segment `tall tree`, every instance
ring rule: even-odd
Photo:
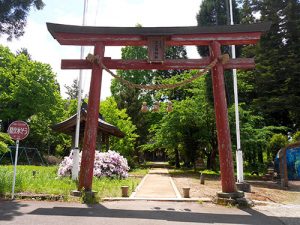
[[[161,98],[159,99],[163,101],[167,99],[169,100],[182,100],[189,96],[187,92],[186,92],[184,88],[174,88],[176,89],[160,91],[156,92],[156,97]],[[187,59],[187,52],[185,47],[183,46],[171,46],[166,49],[166,53],[165,58],[168,59]],[[156,83],[166,82],[163,80],[168,79],[177,76],[180,80],[182,76],[186,71],[184,70],[166,70],[160,71],[160,70],[155,73],[155,77]]]
[[[198,26],[207,26],[220,25],[224,25],[228,24],[230,20],[228,16],[229,16],[229,12],[228,3],[227,4],[225,3],[229,0],[203,0],[200,6],[200,8],[199,12],[196,16]],[[236,2],[237,1],[233,0],[233,4],[234,22],[235,24],[239,23],[240,19],[239,8],[238,10]],[[206,46],[199,46],[198,49],[199,54],[204,57],[209,55],[209,48]],[[224,47],[222,52],[227,52],[229,51],[228,47]]]
[[[192,96],[180,101],[174,101],[174,110],[170,114],[163,111],[160,112],[163,116],[159,123],[153,125],[150,130],[153,135],[149,145],[145,147],[149,149],[161,148],[165,148],[170,158],[175,160],[177,165],[179,164],[178,159],[176,156],[179,149],[181,158],[187,166],[191,165],[195,166],[196,159],[200,156],[207,159],[207,167],[210,169],[217,169],[216,161],[217,151],[217,147],[215,125],[214,114],[212,106],[207,103],[205,83],[205,78],[201,77],[189,85],[185,90]]]
[[[141,106],[144,101],[151,105],[153,100],[153,92],[148,92],[123,85],[118,80],[114,79],[112,82],[111,89],[112,95],[116,101],[119,109],[126,109],[126,111],[131,118],[133,123],[137,128],[137,132],[139,136],[137,140],[136,147],[147,142],[148,129],[149,125],[145,114],[140,112]],[[120,70],[116,73],[124,79],[136,84],[148,84],[153,82],[154,75],[152,71],[142,70]],[[144,47],[132,47],[131,46],[122,48],[122,59],[147,59],[147,49]]]
[[[106,121],[118,127],[121,131],[125,133],[125,137],[121,139],[115,137],[111,137],[110,142],[110,147],[111,149],[119,152],[127,158],[131,167],[134,163],[133,158],[135,147],[135,142],[138,136],[136,133],[136,126],[132,123],[131,119],[126,112],[126,109],[119,110],[116,102],[113,97],[110,97],[101,103],[100,111]]]
[[[254,100],[252,105],[254,110],[261,112],[268,124],[279,126],[287,126],[294,130],[299,128],[299,118],[296,116],[299,112],[299,90],[295,87],[299,85],[299,17],[300,13],[299,6],[299,1],[263,0],[256,1],[254,7],[261,15],[260,21],[273,21],[270,30],[261,39],[260,43],[256,48],[256,57],[257,67],[253,74],[255,85],[253,91]]]
[[[285,6],[283,10],[283,14],[285,15],[283,19],[283,29],[285,32],[283,39],[284,44],[283,50],[284,58],[284,62],[281,64],[287,77],[284,88],[286,92],[287,97],[285,102],[287,108],[289,112],[292,127],[294,131],[299,130],[300,128],[300,117],[299,119],[300,111],[300,89],[299,91],[300,83],[300,4],[299,0],[289,0],[285,2]]]
[[[10,123],[15,120],[23,120],[29,122],[29,126],[33,125],[34,129],[32,129],[26,141],[32,147],[46,148],[54,142],[55,136],[50,130],[49,126],[60,121],[64,118],[63,100],[61,98],[55,75],[52,71],[49,65],[34,61],[32,61],[24,54],[15,55],[7,48],[0,46],[0,75],[0,117],[2,121],[2,127],[3,131],[6,131]]]
[[[8,0],[4,0],[0,1],[0,37],[2,33],[3,34],[8,34],[8,39],[10,40],[15,37],[19,37],[23,35],[24,33],[24,29],[26,25],[27,21],[27,17],[31,8],[35,8],[39,10],[43,8],[45,4],[42,0],[25,0],[21,1]]]
[[[66,94],[68,95],[68,99],[77,99],[78,97],[79,89],[78,80],[76,79],[74,79],[72,84],[70,85],[72,86],[65,85],[64,87],[67,89]],[[81,90],[81,95],[83,92],[83,90]]]
[[[205,0],[201,3],[199,12],[196,17],[198,26],[206,26],[225,25],[230,23],[229,12],[229,8],[228,0]],[[226,71],[224,76],[225,80],[226,96],[227,100],[227,104],[230,106],[233,102],[233,82],[231,72]],[[207,85],[206,85],[209,103],[213,104],[212,83],[211,76],[206,76]],[[240,22],[240,10],[237,6],[237,1],[233,0],[233,12],[234,16],[233,16],[235,24]],[[201,57],[209,56],[209,46],[198,46],[197,48],[199,53]],[[222,46],[222,53],[230,53],[229,46]],[[240,51],[238,47],[237,52],[238,56]]]

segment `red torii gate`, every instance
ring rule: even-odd
[[[156,69],[160,70],[181,69],[200,69],[204,68],[214,60],[221,58],[221,45],[241,45],[254,44],[258,42],[262,33],[269,29],[271,23],[264,23],[244,25],[219,26],[201,27],[99,27],[77,26],[47,23],[48,30],[57,41],[62,45],[94,46],[94,54],[108,69],[139,70],[137,69],[149,70]],[[227,63],[223,65],[220,60],[216,64],[211,71],[213,85],[214,105],[215,110],[221,175],[222,193],[236,193],[236,189],[232,156],[231,140],[228,119],[228,115],[224,84],[224,69],[250,69],[255,67],[254,58],[238,58],[236,59],[230,59]],[[102,74],[103,69],[101,64],[91,62],[87,60],[62,60],[61,69],[92,69],[92,73],[90,85],[88,105],[88,112],[84,136],[81,166],[78,189],[81,190],[91,191],[92,187],[93,171],[97,130],[97,123],[101,90]],[[164,46],[183,46],[185,45],[193,45],[197,46],[204,45],[209,46],[210,50],[210,57],[198,59],[178,59],[164,60]],[[104,57],[105,46],[148,46],[149,60],[131,60],[113,59]]]

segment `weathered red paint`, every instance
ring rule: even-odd
[[[101,57],[105,66],[110,69],[121,69],[125,70],[132,69],[156,69],[160,70],[181,69],[198,69],[205,68],[213,59],[221,57],[221,45],[235,45],[254,44],[258,42],[262,33],[269,29],[270,24],[264,24],[251,28],[243,26],[235,29],[230,29],[233,27],[214,28],[199,32],[193,28],[191,32],[184,32],[190,29],[190,28],[152,28],[148,28],[141,32],[136,29],[128,28],[81,27],[78,29],[73,26],[53,24],[47,24],[48,29],[54,38],[62,45],[68,45],[95,46],[94,54]],[[224,69],[249,69],[254,67],[254,59],[230,59],[227,63],[223,65],[219,62],[212,68],[212,75],[214,98],[214,103],[218,136],[218,145],[220,160],[222,191],[229,193],[236,192],[236,188],[233,170],[233,164],[231,148],[231,143],[224,83]],[[85,60],[62,60],[62,69],[92,69],[92,77],[89,95],[88,112],[84,137],[83,152],[81,166],[81,171],[79,181],[79,189],[91,190],[92,186],[93,170],[97,130],[97,124],[101,86],[102,74],[102,69],[101,65],[93,64]],[[153,35],[165,39],[165,46],[206,45],[210,46],[211,55],[209,58],[180,60],[165,60],[163,64],[151,64],[145,60],[127,60],[104,58],[104,50],[105,46],[147,46],[148,41]],[[182,32],[176,32],[180,29]]]
[[[198,45],[209,45],[210,41],[216,40],[223,45],[233,45],[256,44],[259,40],[262,32],[245,32],[241,33],[224,33],[204,34],[182,35],[175,35],[177,34],[170,35],[170,39],[166,40],[166,45],[171,46]],[[69,33],[57,33],[56,38],[59,43],[63,45],[73,45],[92,46],[101,41],[105,46],[147,46],[147,40],[144,35],[128,35],[124,34],[120,35],[99,34]]]
[[[104,58],[103,62],[105,66],[109,69],[136,70],[140,69],[145,70],[150,70],[154,69],[161,70],[184,69],[188,70],[191,69],[202,69],[206,67],[211,61],[210,57],[205,57],[200,59],[185,59],[165,60],[163,64],[150,63],[146,60],[126,60],[116,59]],[[224,69],[230,69],[234,68],[239,69],[251,69],[255,67],[254,58],[238,58],[236,59],[231,59],[224,65]],[[61,60],[61,69],[91,69],[93,64],[86,60]]]
[[[84,133],[84,140],[82,154],[81,167],[80,172],[78,189],[82,191],[83,187],[86,192],[92,190],[93,171],[95,155],[96,140],[97,136],[97,131],[99,112],[99,106],[101,89],[102,77],[102,66],[95,64],[93,64],[92,69],[92,73],[90,85],[88,104],[87,114],[86,125]],[[104,54],[105,46],[101,43],[95,44],[94,54],[99,56],[100,58],[104,58]]]
[[[163,63],[165,60],[165,46],[166,38],[164,37],[149,37],[147,38],[148,44],[147,42],[148,52],[148,62],[151,63]]]
[[[214,104],[217,130],[218,144],[219,155],[221,175],[222,192],[231,193],[236,191],[236,189],[232,156],[231,139],[228,118],[227,104],[226,101],[224,79],[224,72],[223,65],[219,62],[212,68],[212,80],[213,86]],[[221,46],[219,42],[213,41],[210,46],[210,52],[212,60],[221,56]]]

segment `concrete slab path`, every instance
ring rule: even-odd
[[[251,225],[299,225],[299,216],[294,209],[289,210],[296,214],[294,216],[288,215],[281,217],[281,214],[275,215],[266,215],[252,208],[240,209],[233,207],[226,207],[209,204],[190,203],[182,202],[143,201],[113,202],[104,202],[100,204],[88,205],[77,203],[66,202],[24,201],[2,201],[0,198],[0,225],[89,225],[93,224],[102,225],[179,225]]]
[[[144,178],[141,182],[139,186],[137,187],[136,192],[132,194],[131,198],[169,198],[177,199],[181,198],[181,197],[178,190],[177,189],[175,184],[168,171],[168,169],[164,168],[152,168],[149,172]]]

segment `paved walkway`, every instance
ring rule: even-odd
[[[93,224],[102,225],[116,225],[120,224],[125,225],[182,225],[186,224],[191,225],[222,225],[226,224],[231,225],[283,225],[283,220],[285,225],[299,225],[299,216],[293,208],[288,212],[295,212],[294,216],[288,215],[280,216],[280,214],[276,215],[266,215],[250,208],[246,209],[239,209],[235,207],[226,207],[208,204],[203,204],[187,202],[174,202],[150,201],[104,202],[100,204],[88,205],[78,203],[64,202],[28,201],[0,201],[0,225],[51,225],[55,224],[60,225],[89,225]]]
[[[165,198],[174,199],[180,199],[181,197],[179,192],[176,187],[176,186],[167,169],[163,168],[154,168],[149,171],[149,172],[143,179],[140,184],[130,198],[137,198],[158,199],[156,198],[163,199],[167,199]]]

